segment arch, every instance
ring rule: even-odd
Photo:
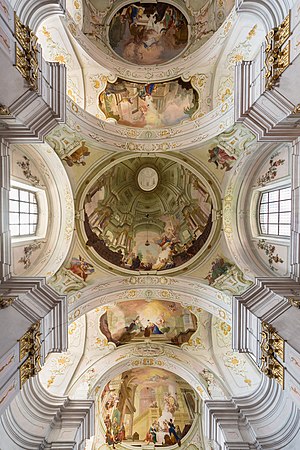
[[[199,282],[194,279],[186,277],[176,277],[176,280],[170,277],[145,275],[146,276],[133,276],[128,278],[120,277],[115,277],[112,282],[110,278],[105,279],[101,282],[85,289],[70,296],[68,300],[69,308],[69,324],[73,321],[95,308],[105,304],[113,303],[117,300],[123,301],[137,299],[146,299],[144,300],[158,299],[181,302],[184,306],[186,304],[200,307],[226,322],[231,323],[231,298],[228,294],[223,293],[203,282]]]

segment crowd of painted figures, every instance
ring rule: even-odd
[[[179,425],[175,426],[172,418],[168,421],[163,421],[163,428],[157,420],[151,425],[145,439],[146,443],[151,443],[165,445],[173,445],[177,443],[180,448],[181,444],[181,439],[182,435]]]
[[[180,448],[181,444],[181,440],[182,434],[181,430],[179,426],[175,426],[173,419],[168,420],[170,421],[164,421],[162,427],[158,421],[154,421],[146,435],[144,442],[147,444],[151,443],[163,445],[173,445],[177,443]],[[113,449],[116,449],[115,444],[120,443],[126,439],[125,429],[124,422],[119,425],[116,416],[112,421],[108,414],[104,420],[106,428],[106,443],[112,446]],[[135,438],[139,439],[139,435],[134,434],[133,439]]]

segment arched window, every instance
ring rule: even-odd
[[[261,234],[268,235],[288,237],[291,233],[291,187],[284,187],[262,192],[259,203],[259,226]]]
[[[37,201],[36,192],[29,190],[17,187],[12,187],[10,191],[9,204],[9,216],[11,236],[13,237],[28,236],[34,236],[36,233],[38,221],[38,206]]]

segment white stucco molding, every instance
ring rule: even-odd
[[[69,98],[67,100],[67,125],[71,128],[79,130],[81,136],[89,143],[93,145],[99,145],[105,150],[112,152],[121,152],[128,151],[132,152],[151,153],[178,151],[195,148],[213,138],[227,129],[234,125],[232,98],[228,99],[229,108],[223,113],[223,105],[218,106],[212,111],[197,119],[181,124],[170,127],[159,128],[155,129],[145,129],[139,130],[125,126],[121,126],[100,120],[91,114],[81,108]]]
[[[261,321],[264,321],[273,325],[280,336],[284,339],[288,340],[292,346],[294,341],[294,348],[300,350],[300,346],[298,345],[297,336],[293,336],[293,331],[300,318],[300,311],[296,308],[292,306],[288,299],[289,297],[300,298],[300,287],[299,283],[287,277],[271,277],[269,278],[257,278],[256,283],[241,295],[233,297],[233,348],[242,351],[248,351],[249,347],[247,341],[246,330],[248,323],[247,315],[251,313]]]
[[[66,5],[66,0],[10,0],[10,3],[20,19],[25,25],[27,25],[35,32],[38,27],[40,23],[48,17],[54,15],[61,15],[65,13]]]
[[[297,126],[299,119],[298,115],[292,114],[295,107],[295,103],[289,100],[282,90],[276,89],[266,91],[264,87],[264,79],[262,71],[258,77],[254,80],[254,62],[250,61],[244,61],[236,66],[235,87],[235,122],[244,123],[252,132],[256,134],[258,141],[265,142],[292,142],[300,136],[300,128]],[[260,54],[260,61],[255,61],[255,67],[260,64],[263,69],[263,59]],[[292,69],[296,78],[297,69],[290,67],[286,70]],[[287,75],[283,73],[282,78]]]
[[[68,298],[69,312],[69,324],[82,315],[97,307],[118,301],[123,301],[136,299],[161,299],[169,301],[178,301],[183,304],[194,305],[202,308],[215,316],[220,318],[226,322],[231,323],[231,297],[206,284],[187,277],[173,277],[144,275],[142,276],[122,277],[108,278],[102,281],[72,295]]]
[[[266,76],[268,76],[265,49],[266,51],[266,42],[262,45],[261,50],[253,61],[243,61],[236,66],[235,83],[235,121],[243,123],[257,135],[259,141],[292,142],[300,136],[299,119],[299,113],[297,106],[300,102],[299,92],[291,87],[298,83],[297,76],[300,66],[300,55],[297,43],[300,25],[299,21],[298,2],[294,0],[262,0],[256,1],[245,0],[237,2],[238,11],[251,12],[265,15],[265,21],[269,16],[269,23],[265,33],[280,25],[289,12],[289,32],[283,47],[288,50],[288,64],[276,80],[269,79],[266,84]]]
[[[89,400],[71,400],[67,397],[58,397],[48,393],[42,386],[38,377],[34,377],[26,382],[22,390],[14,400],[10,406],[2,416],[0,424],[1,446],[4,449],[17,450],[23,449],[34,450],[42,449],[77,450],[82,449],[85,440],[91,437],[94,432],[94,412],[93,401]]]
[[[299,220],[300,202],[300,141],[299,139],[294,142],[293,148],[292,159],[292,208],[291,231],[291,276],[295,281],[300,282],[300,222]]]
[[[284,449],[289,450],[296,450],[299,443],[299,419],[300,415],[299,411],[290,399],[277,383],[264,377],[260,385],[256,391],[248,396],[232,398],[230,401],[215,401],[209,400],[205,401],[205,413],[206,433],[209,439],[213,440],[217,444],[221,450],[250,450],[259,449],[280,450]]]
[[[1,310],[0,325],[0,339],[1,343],[0,360],[1,371],[0,372],[0,396],[1,400],[0,409],[1,414],[17,394],[20,387],[20,375],[19,370],[20,366],[23,361],[20,361],[20,346],[18,341],[28,330],[32,324],[40,322],[40,364],[43,365],[46,357],[50,352],[57,352],[66,351],[67,347],[67,306],[66,297],[55,292],[51,287],[47,285],[44,278],[22,277],[14,277],[0,284],[0,295],[9,296],[13,301],[11,305]]]
[[[236,9],[238,14],[245,14],[250,13],[256,15],[260,17],[264,24],[266,29],[266,33],[276,26],[280,24],[287,15],[289,10],[295,2],[295,0],[236,0]]]

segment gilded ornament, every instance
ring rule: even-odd
[[[300,298],[298,297],[286,297],[286,298],[290,304],[290,305],[299,309],[300,309]]]
[[[262,328],[261,335],[262,337],[260,346],[261,350],[261,364],[260,368],[262,372],[270,378],[275,380],[284,388],[284,367],[278,359],[279,358],[284,362],[284,340],[278,335],[273,326],[265,322],[262,322]]]
[[[20,19],[15,14],[15,36],[20,46],[16,45],[16,59],[15,64],[17,68],[29,84],[31,89],[38,91],[38,57],[37,38],[30,28],[21,23]]]
[[[265,86],[267,90],[271,90],[278,81],[281,75],[290,63],[290,42],[287,42],[291,34],[290,25],[290,13],[279,26],[271,30],[267,35],[265,41],[266,45],[265,50],[265,77],[266,81]]]
[[[295,106],[292,112],[292,114],[300,114],[300,102],[299,104]]]
[[[11,113],[8,107],[2,104],[0,104],[0,116],[10,115]]]
[[[1,296],[0,297],[0,309],[4,309],[12,305],[12,304],[14,300],[15,299],[11,297]]]
[[[26,380],[35,375],[41,370],[41,359],[40,322],[37,322],[31,326],[27,332],[23,335],[19,342],[19,357],[20,361],[24,361],[20,367],[20,382],[22,387]]]

